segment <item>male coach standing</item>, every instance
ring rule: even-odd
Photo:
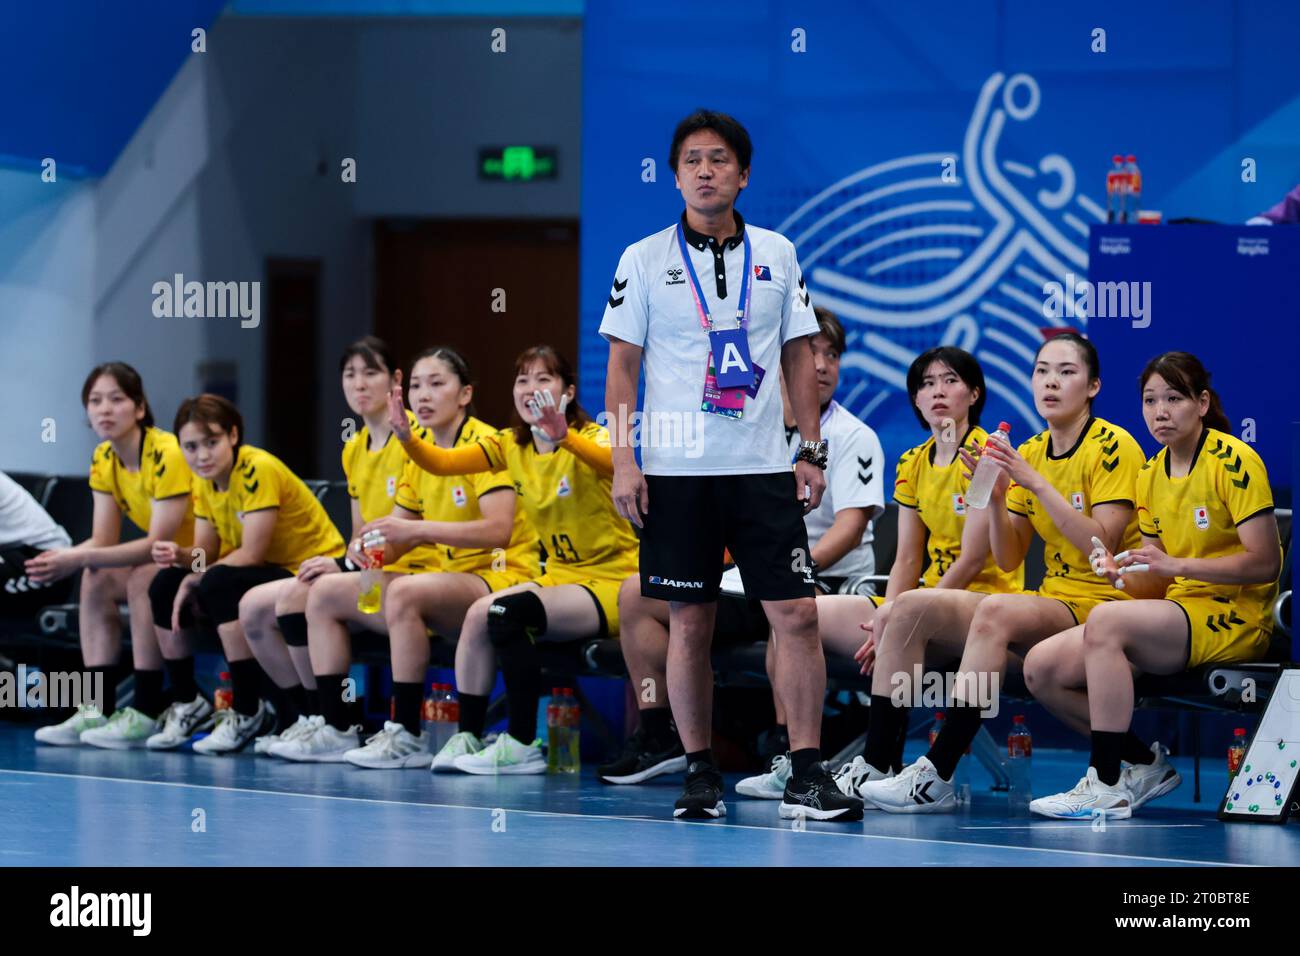
[[[730,549],[748,594],[762,601],[776,641],[778,690],[787,707],[792,769],[781,807],[781,816],[844,821],[862,819],[862,802],[840,792],[821,762],[819,741],[826,672],[818,631],[804,514],[818,505],[825,487],[826,443],[821,441],[817,387],[809,338],[819,332],[792,245],[783,235],[745,224],[733,203],[748,183],[752,146],[746,129],[728,115],[700,110],[678,123],[668,156],[686,207],[679,223],[627,247],[620,260],[600,330],[610,345],[605,409],[615,418],[613,496],[620,512],[642,529],[640,557],[641,594],[671,602],[667,692],[687,757],[687,783],[673,815],[689,819],[724,816],[723,781],[711,754],[712,675],[710,649],[724,548]],[[664,443],[662,431],[643,444],[644,477],[627,438],[643,360],[647,384],[640,434],[647,435],[665,421],[696,421],[695,443]],[[791,473],[775,364],[781,362],[802,441]]]

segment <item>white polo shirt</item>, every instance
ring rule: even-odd
[[[729,328],[736,311],[744,265],[743,233],[747,232],[753,247],[748,342],[752,362],[766,371],[756,397],[746,396],[742,419],[736,420],[700,411],[710,345],[708,335],[701,325],[677,239],[675,225],[629,246],[621,256],[599,332],[607,339],[617,339],[642,347],[646,387],[639,432],[644,474],[661,476],[767,474],[790,470],[778,381],[782,345],[794,338],[818,334],[819,329],[791,241],[773,231],[746,225],[736,212],[737,233],[722,244],[682,223],[692,262],[715,323]]]
[[[837,512],[849,508],[885,507],[884,478],[887,469],[880,440],[872,429],[833,400],[821,415],[821,436],[828,444],[827,486],[818,508],[804,517],[810,547],[814,547],[831,527]],[[872,522],[868,522],[860,542],[831,566],[817,569],[822,576],[841,577],[875,573]],[[789,434],[787,455],[792,458],[801,439],[796,429]]]
[[[72,543],[68,534],[21,485],[4,473],[0,471],[0,546],[25,545],[42,550],[70,547]]]

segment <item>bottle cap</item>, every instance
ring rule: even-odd
[[[1124,157],[1119,154],[1114,154],[1112,157],[1112,161],[1115,163],[1119,163],[1124,161]]]
[[[1025,717],[1022,715],[1014,715],[1013,718],[1013,725],[1023,725],[1025,722]]]
[[[1236,728],[1234,731],[1234,735],[1246,735],[1246,728]]]
[[[556,687],[552,687],[552,696],[560,696],[564,688]]]
[[[941,711],[937,711],[934,716],[936,720],[941,720],[946,719],[945,713]]]
[[[999,424],[999,430],[1003,431],[1009,434],[1011,429],[1011,424],[1002,420]]]
[[[1136,163],[1136,156],[1133,154],[1128,154],[1126,158],[1126,162],[1132,163]]]
[[[219,673],[219,679],[223,681],[231,681],[231,676],[229,672],[224,671]]]

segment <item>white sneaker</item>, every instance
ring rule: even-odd
[[[57,724],[38,728],[35,732],[35,740],[40,743],[59,746],[76,746],[81,744],[81,734],[88,730],[104,726],[108,721],[97,707],[82,703],[71,717]]]
[[[300,714],[295,723],[280,733],[265,734],[256,738],[254,742],[254,753],[258,755],[272,755],[271,749],[274,744],[295,740],[309,732],[310,724],[310,717]]]
[[[132,707],[126,707],[117,710],[103,726],[89,729],[83,732],[81,739],[82,744],[108,749],[127,750],[145,746],[148,739],[158,732],[160,725],[159,721],[146,715]]]
[[[1150,764],[1130,764],[1122,770],[1120,783],[1130,791],[1133,797],[1132,810],[1136,811],[1150,801],[1171,792],[1181,784],[1181,776],[1167,759],[1168,750],[1155,741],[1150,748],[1155,755],[1155,760]]]
[[[546,773],[547,768],[546,759],[542,753],[540,737],[528,746],[513,738],[508,732],[503,732],[493,742],[477,753],[463,755],[455,759],[454,765],[457,770],[475,775],[536,774]]]
[[[943,780],[931,762],[924,755],[895,776],[881,780],[868,781],[860,785],[858,792],[866,805],[894,813],[922,813],[953,812],[956,808],[956,801],[952,782]]]
[[[477,754],[483,750],[484,744],[477,736],[469,732],[459,732],[452,736],[433,759],[430,769],[432,773],[447,772],[456,771],[455,760],[461,756]]]
[[[862,755],[856,755],[852,762],[845,764],[832,775],[841,792],[847,796],[861,796],[860,788],[863,783],[894,778],[894,771],[884,772],[866,762]],[[864,802],[864,809],[875,809],[874,805]]]
[[[1125,784],[1123,773],[1118,784],[1112,787],[1104,784],[1099,780],[1095,768],[1089,767],[1086,774],[1071,791],[1036,799],[1030,802],[1029,808],[1032,813],[1058,819],[1089,819],[1104,812],[1107,818],[1119,820],[1130,818],[1135,798]]]
[[[252,716],[241,715],[232,708],[216,711],[215,726],[211,734],[193,744],[193,752],[208,755],[219,755],[238,752],[274,722],[274,710],[264,701],[259,701],[258,711]]]
[[[792,766],[788,753],[773,756],[770,772],[745,778],[735,784],[735,789],[738,794],[753,798],[776,800],[783,799],[786,787],[792,772]]]
[[[200,695],[196,695],[193,701],[187,703],[175,702],[161,715],[162,730],[148,738],[145,745],[152,750],[166,750],[178,748],[189,741],[193,734],[210,725],[213,717],[213,705]]]
[[[347,730],[341,731],[326,722],[322,715],[307,717],[308,725],[303,733],[291,740],[283,739],[270,747],[270,754],[290,761],[340,763],[345,762],[345,754],[358,748],[362,726],[357,724]]]
[[[382,730],[368,739],[364,746],[348,750],[343,756],[344,760],[357,766],[373,769],[425,768],[430,766],[433,756],[427,749],[425,735],[412,735],[401,723],[386,721]]]

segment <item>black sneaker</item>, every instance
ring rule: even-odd
[[[680,740],[675,737],[669,745],[650,739],[640,727],[626,742],[622,755],[616,760],[597,768],[598,778],[604,783],[621,785],[626,784],[638,784],[661,774],[683,772],[686,768],[685,753]]]
[[[799,817],[822,821],[852,822],[862,820],[864,813],[863,801],[859,797],[843,794],[823,763],[815,763],[802,778],[792,775],[787,784],[779,813],[781,818],[792,819]]]
[[[683,795],[675,804],[674,818],[685,819],[716,819],[726,815],[726,809],[723,800],[724,784],[721,774],[712,765],[696,761],[687,768],[687,775]]]

